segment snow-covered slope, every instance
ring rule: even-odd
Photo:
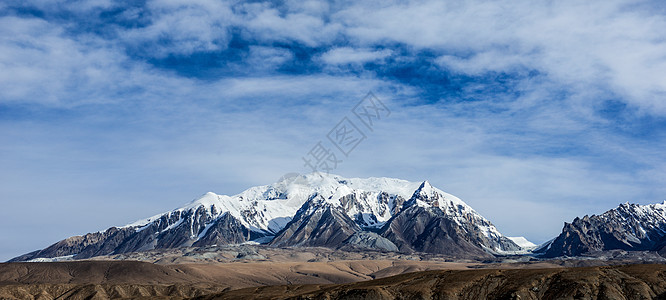
[[[527,249],[533,249],[539,246],[531,242],[524,237],[520,236],[522,237],[506,237],[511,240],[516,244],[522,248]]]
[[[396,206],[396,199],[407,199],[420,184],[403,180],[388,178],[344,178],[334,175],[307,174],[285,178],[271,185],[253,187],[235,196],[218,195],[210,192],[182,207],[172,211],[134,222],[122,227],[142,228],[163,217],[181,212],[204,208],[207,214],[216,217],[227,211],[250,230],[273,235],[283,228],[295,214],[298,209],[314,194],[324,197],[328,202],[337,206],[343,206],[347,214],[352,218],[360,216],[366,220],[367,226],[380,226],[392,216],[391,208]],[[368,216],[375,216],[375,219]]]
[[[458,198],[433,187],[427,182],[413,182],[389,178],[345,178],[334,175],[309,174],[288,176],[271,185],[253,187],[234,196],[218,195],[210,192],[180,208],[150,217],[127,225],[64,240],[44,249],[16,258],[22,260],[73,255],[77,258],[154,249],[244,242],[253,240],[267,242],[283,230],[301,208],[309,208],[300,214],[322,213],[319,208],[327,207],[346,216],[355,223],[353,231],[379,231],[405,207],[415,206],[438,210],[440,215],[457,224],[469,242],[494,254],[521,249],[506,238],[487,220]],[[300,216],[301,221],[307,221],[307,216]]]

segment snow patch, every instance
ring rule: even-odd
[[[520,236],[521,237],[506,237],[522,248],[527,249],[533,249],[537,247],[537,245],[531,242],[524,237]]]
[[[26,261],[29,262],[53,262],[66,261],[73,260],[73,257],[76,255],[66,255],[68,256],[64,256],[49,258],[36,258]]]

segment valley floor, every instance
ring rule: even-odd
[[[271,262],[260,261],[164,264],[124,260],[98,260],[81,261],[14,263],[0,264],[0,299],[97,299],[140,298],[185,299],[189,298],[208,299],[280,299],[284,298],[333,299],[540,299],[558,299],[583,297],[587,299],[651,299],[666,296],[666,265],[659,264],[579,267],[567,266],[603,264],[600,260],[570,261],[555,260],[505,263],[457,262],[379,259],[375,260],[292,261]]]

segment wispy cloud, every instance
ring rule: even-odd
[[[325,63],[335,65],[341,64],[358,63],[362,64],[367,62],[371,62],[383,59],[391,55],[392,51],[387,49],[383,50],[356,49],[348,47],[343,47],[330,50],[320,56]]]

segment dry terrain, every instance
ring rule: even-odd
[[[585,259],[551,260],[543,261],[524,257],[506,258],[496,261],[469,261],[453,262],[441,257],[421,257],[414,255],[394,255],[386,253],[358,253],[323,250],[314,248],[297,251],[254,247],[239,247],[222,251],[218,249],[198,249],[187,253],[177,252],[136,254],[135,261],[128,257],[101,257],[84,261],[0,263],[0,299],[76,299],[147,298],[178,299],[192,298],[209,299],[259,299],[286,298],[415,299],[427,298],[440,299],[479,299],[484,298],[509,299],[573,299],[582,295],[587,299],[649,299],[663,297],[666,274],[666,266],[660,264],[623,266],[618,264],[638,261],[626,260],[625,254],[605,254],[604,258],[619,257],[615,260]],[[618,266],[598,266],[614,263]]]
[[[363,281],[410,272],[449,269],[465,269],[475,264],[444,262],[372,260],[354,261],[304,262],[251,262],[182,264],[164,265],[134,261],[96,261],[85,261],[12,263],[0,264],[0,299],[86,299],[90,297],[101,299],[131,297],[162,297],[185,298],[211,294],[229,290],[250,287],[277,285],[336,284]]]

